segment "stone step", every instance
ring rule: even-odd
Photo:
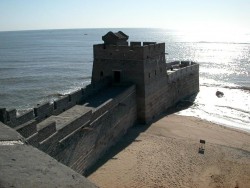
[[[37,123],[35,120],[31,120],[14,128],[17,132],[18,132],[23,136],[26,138],[27,138],[37,132],[37,131],[36,127]]]
[[[61,129],[68,124],[73,121],[79,118],[88,112],[91,111],[91,108],[80,105],[75,105],[75,106],[56,116],[51,116],[43,121],[43,122],[50,121],[55,121],[56,123],[56,129],[59,130]]]

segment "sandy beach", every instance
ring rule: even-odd
[[[100,187],[104,188],[117,187],[186,187],[195,187],[204,188],[208,187],[243,188],[250,188],[250,134],[248,133],[228,128],[195,118],[175,115],[168,115],[163,117],[149,126],[136,126],[129,130],[128,134],[102,158],[90,172],[88,178],[90,180]],[[204,154],[199,153],[200,139],[205,140],[205,147]]]

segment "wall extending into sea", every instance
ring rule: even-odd
[[[165,111],[170,107],[174,106],[176,103],[185,98],[189,97],[195,93],[199,92],[199,65],[193,62],[189,65],[184,67],[180,67],[172,71],[168,70],[166,75],[158,79],[153,77],[158,77],[152,71],[151,78],[146,82],[145,87],[147,92],[146,95],[145,103],[147,111],[146,112],[146,119],[154,120],[160,114]]]
[[[10,109],[0,108],[0,121],[19,132],[29,144],[39,149],[78,172],[83,174],[113,145],[126,133],[129,128],[138,122],[149,123],[155,120],[164,112],[182,99],[198,92],[199,90],[199,65],[193,62],[175,62],[170,64],[166,64],[165,57],[165,43],[146,42],[142,43],[138,42],[131,42],[130,46],[126,45],[94,45],[94,59],[92,77],[92,83],[84,88],[71,93],[51,103],[48,102],[41,104],[21,115],[17,115],[16,109]],[[115,36],[111,33],[111,37]]]
[[[1,121],[18,131],[25,138],[27,142],[48,154],[62,163],[70,167],[79,173],[84,174],[88,168],[92,166],[101,156],[125,134],[129,127],[133,126],[136,122],[137,118],[136,89],[136,85],[124,86],[112,86],[110,80],[106,79],[98,84],[93,85],[89,85],[85,88],[81,89],[61,98],[53,103],[48,103],[40,104],[31,111],[17,117],[15,109],[9,110],[1,109]],[[155,118],[162,112],[173,105],[181,99],[198,91],[199,76],[197,63],[168,73],[166,79],[158,84],[154,83],[154,88],[148,99],[152,103],[148,103],[149,112],[148,116]]]
[[[1,118],[4,119],[6,124],[18,131],[21,135],[25,137],[27,142],[48,154],[62,163],[70,167],[76,171],[82,174],[102,156],[108,148],[117,142],[136,121],[137,116],[135,96],[136,92],[134,85],[126,86],[109,87],[110,82],[107,80],[94,85],[89,85],[85,88],[65,96],[51,104],[47,103],[39,105],[32,111],[26,113],[20,116],[15,115],[16,110],[9,110],[1,109]]]

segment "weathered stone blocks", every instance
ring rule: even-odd
[[[37,120],[39,121],[52,115],[53,111],[53,104],[51,104],[48,102],[45,103],[36,105],[38,106],[34,108],[34,112],[36,119]]]
[[[16,131],[20,133],[20,134],[26,138],[32,135],[37,132],[37,131],[36,127],[37,123],[35,120],[31,120],[23,124],[16,127],[15,128]]]

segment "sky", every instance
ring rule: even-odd
[[[27,30],[54,29],[81,28],[159,28],[176,29],[211,30],[250,30],[250,0],[163,0],[0,0],[0,31]]]

